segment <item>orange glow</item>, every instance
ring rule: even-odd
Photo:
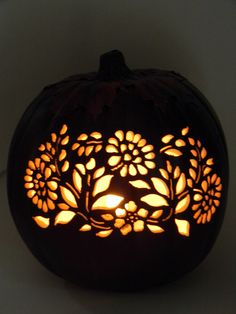
[[[165,225],[172,216],[174,220],[178,234],[189,238],[191,224],[207,224],[212,220],[221,203],[222,192],[223,188],[222,180],[214,170],[214,160],[204,146],[204,139],[196,139],[187,125],[178,132],[164,135],[153,144],[160,146],[159,150],[140,134],[133,130],[118,130],[109,138],[97,131],[79,134],[74,140],[67,134],[68,126],[64,123],[59,131],[49,134],[48,140],[43,143],[38,143],[38,154],[28,162],[23,179],[27,197],[42,215],[31,216],[37,226],[43,229],[55,226],[68,224],[77,216],[79,223],[78,232],[90,232],[100,238],[106,238],[114,232],[119,232],[121,236],[127,236],[131,233],[150,232],[156,234],[165,232]],[[127,192],[122,195],[116,195],[116,186],[117,182],[123,185]],[[191,217],[188,212],[193,212]],[[183,161],[187,167],[183,167]]]

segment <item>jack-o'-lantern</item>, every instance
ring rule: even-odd
[[[129,70],[120,52],[112,51],[102,56],[98,73],[74,76],[45,88],[25,112],[15,132],[10,149],[8,168],[8,189],[10,208],[18,230],[31,251],[43,265],[60,276],[82,285],[104,289],[126,290],[143,288],[173,280],[195,268],[209,252],[216,238],[223,220],[228,182],[228,162],[225,141],[218,119],[205,98],[184,78],[174,72],[155,70]]]

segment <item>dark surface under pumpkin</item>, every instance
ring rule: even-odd
[[[101,289],[123,290],[140,289],[174,280],[195,268],[209,252],[219,232],[223,219],[227,194],[228,174],[228,158],[223,134],[218,120],[210,105],[200,92],[181,76],[173,72],[157,70],[138,70],[130,71],[125,65],[119,52],[113,51],[102,56],[99,72],[75,76],[45,88],[25,112],[15,132],[10,151],[8,166],[8,192],[11,211],[20,234],[31,251],[43,265],[61,277],[85,286]],[[24,177],[29,160],[33,160],[40,155],[39,146],[49,140],[51,133],[59,134],[64,124],[68,127],[67,133],[71,141],[70,148],[80,134],[90,134],[95,131],[102,134],[104,142],[113,137],[116,130],[122,130],[124,134],[131,130],[136,134],[141,134],[144,139],[155,147],[155,169],[150,169],[146,175],[136,174],[123,177],[116,175],[109,188],[109,193],[120,195],[124,198],[118,207],[124,208],[126,202],[134,201],[140,209],[144,207],[149,211],[154,210],[149,204],[139,201],[147,192],[143,189],[134,188],[128,181],[142,180],[149,183],[153,177],[160,176],[159,169],[165,169],[167,160],[174,170],[178,165],[186,179],[195,180],[189,175],[191,152],[188,145],[178,149],[182,154],[178,157],[159,152],[164,145],[161,139],[166,135],[171,134],[177,139],[184,128],[188,128],[191,135],[186,135],[186,143],[190,137],[200,141],[199,147],[206,147],[208,156],[215,160],[210,173],[203,176],[202,180],[212,179],[214,173],[221,180],[220,201],[209,221],[197,223],[193,210],[195,190],[186,184],[186,190],[191,200],[187,209],[175,215],[174,208],[179,200],[175,199],[169,202],[169,206],[160,206],[165,215],[156,223],[164,232],[154,233],[147,228],[140,232],[131,232],[124,236],[117,227],[106,237],[97,236],[98,231],[80,232],[85,222],[77,213],[70,222],[65,224],[59,223],[55,225],[55,218],[62,210],[56,206],[53,210],[44,211],[37,207],[27,195]],[[69,170],[63,173],[63,182],[71,182],[73,167],[78,162],[86,164],[90,156],[80,155],[70,149],[67,153],[67,159],[70,164]],[[175,222],[176,218],[187,221],[190,227],[187,234],[181,234]],[[50,224],[45,228],[40,228],[32,217],[43,216],[49,218]],[[107,153],[103,151],[96,160],[100,167],[108,161]],[[84,205],[84,195],[81,194],[77,209],[69,207],[69,211],[78,212]],[[90,213],[97,220],[99,215],[106,214],[108,210],[95,210]]]

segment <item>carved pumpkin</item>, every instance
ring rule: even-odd
[[[41,263],[59,276],[82,285],[104,289],[126,290],[143,288],[173,280],[195,268],[209,252],[216,238],[223,220],[227,192],[228,172],[228,161],[224,138],[218,119],[205,98],[183,77],[173,72],[157,70],[128,70],[121,52],[113,51],[102,56],[98,73],[74,76],[45,88],[25,112],[16,130],[10,149],[8,168],[8,188],[10,208],[18,230],[31,251]]]

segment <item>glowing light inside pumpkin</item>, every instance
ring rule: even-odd
[[[208,157],[208,153],[202,142],[188,136],[189,127],[183,128],[180,135],[167,134],[160,139],[164,145],[158,150],[165,162],[159,169],[155,161],[156,155],[155,148],[140,134],[130,130],[126,132],[118,129],[111,138],[104,139],[102,133],[95,131],[89,134],[83,133],[76,138],[76,142],[70,143],[70,137],[67,133],[68,127],[64,124],[58,134],[51,132],[51,141],[41,144],[38,149],[41,155],[29,161],[24,178],[24,185],[27,191],[27,195],[43,214],[54,213],[54,209],[59,209],[53,217],[36,216],[32,217],[36,224],[43,229],[59,225],[68,224],[74,217],[79,216],[84,219],[84,224],[77,230],[84,232],[95,231],[96,237],[105,238],[118,229],[121,235],[125,236],[132,232],[139,232],[148,231],[156,234],[165,232],[164,226],[173,215],[178,232],[181,236],[190,236],[190,221],[185,219],[179,219],[179,214],[183,215],[188,209],[193,211],[193,219],[198,224],[205,224],[211,221],[212,217],[220,205],[222,186],[221,178],[213,171],[214,159]],[[111,193],[112,184],[118,177],[127,185],[128,190],[132,189],[134,198],[137,192],[137,199],[127,199],[127,195],[118,195]],[[187,148],[190,156],[188,168],[183,170],[174,161],[180,159]],[[78,162],[74,164],[68,157],[75,150],[74,160]]]

